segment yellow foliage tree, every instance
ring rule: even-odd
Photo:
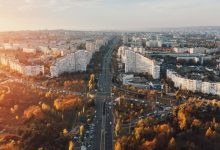
[[[74,150],[74,143],[75,142],[71,141],[70,140],[68,150]]]
[[[121,128],[121,123],[120,119],[118,119],[115,127],[115,135],[118,136],[118,134]]]
[[[93,74],[90,75],[90,81],[89,79],[88,86],[90,92],[94,87],[95,75]]]
[[[44,103],[43,102],[41,106],[42,110],[48,110],[46,111],[50,110],[50,106]]]
[[[63,135],[66,136],[67,136],[68,132],[69,131],[65,128],[64,130],[63,128]]]
[[[46,98],[50,98],[52,96],[52,92],[50,91],[46,93],[45,96]]]
[[[180,129],[184,129],[186,126],[186,122],[187,124],[186,120],[187,121],[185,114],[181,111],[179,111],[178,114],[179,125]]]
[[[160,133],[161,132],[166,132],[168,135],[171,131],[171,127],[167,124],[163,124],[159,126]]]
[[[84,125],[81,125],[80,128],[80,136],[83,137],[84,135],[85,130]]]
[[[143,130],[143,128],[141,127],[137,127],[139,128],[135,128],[134,133],[136,141],[137,140],[139,140],[141,135],[141,133]]]
[[[115,144],[114,150],[122,150],[121,145],[119,141],[118,140]]]

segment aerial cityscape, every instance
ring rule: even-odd
[[[0,14],[1,18],[0,27],[0,150],[220,150],[220,144],[220,10],[220,1],[214,0],[187,0],[183,1],[171,0],[71,0],[10,0],[6,1],[0,0]]]

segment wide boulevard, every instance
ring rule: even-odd
[[[117,43],[116,39],[109,44],[109,48],[106,53],[102,60],[102,70],[100,76],[99,74],[98,83],[98,90],[96,98],[96,109],[95,128],[95,132],[93,149],[96,150],[113,150],[113,133],[114,121],[112,112],[111,93],[112,80],[111,65],[111,59],[113,50],[113,46]]]

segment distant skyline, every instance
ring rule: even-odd
[[[183,27],[196,26],[220,26],[220,13],[219,8],[220,4],[220,0],[141,0],[0,0],[0,31],[21,30],[58,29],[83,30],[129,30],[133,31],[138,30],[145,30],[151,28]]]

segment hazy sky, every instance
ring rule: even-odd
[[[35,29],[62,29],[85,30],[139,30],[148,28],[167,27],[194,26],[220,26],[220,0],[0,0],[0,30],[12,30]]]

